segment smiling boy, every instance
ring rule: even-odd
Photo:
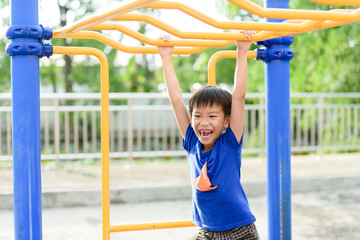
[[[159,46],[158,50],[163,64],[163,73],[169,97],[179,129],[183,138],[183,146],[187,153],[191,178],[193,182],[193,222],[201,228],[197,239],[260,239],[254,224],[255,218],[250,210],[247,198],[240,182],[241,155],[247,74],[247,52],[251,44],[251,41],[234,41],[237,47],[236,68],[234,80],[234,90],[232,95],[228,92],[220,88],[211,86],[204,86],[194,93],[189,102],[189,115],[183,101],[181,88],[177,79],[171,56],[174,47]],[[251,38],[256,33],[253,31],[242,31],[247,38]],[[170,41],[170,36],[162,36],[161,40]]]

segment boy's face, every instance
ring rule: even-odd
[[[228,127],[230,118],[229,116],[225,118],[225,115],[220,105],[215,104],[210,107],[209,105],[200,107],[194,105],[193,111],[191,117],[191,124],[198,138],[203,145],[203,151],[211,150],[219,136],[222,134],[223,129]]]

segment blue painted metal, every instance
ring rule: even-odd
[[[6,54],[10,56],[21,55],[33,55],[41,57],[45,56],[50,57],[53,53],[53,49],[52,45],[48,44],[44,44],[41,42],[12,42],[6,46]]]
[[[294,42],[294,38],[291,34],[290,36],[281,37],[281,38],[270,39],[262,41],[258,41],[257,43],[258,45],[268,47],[274,44],[279,44],[290,45]]]
[[[13,148],[13,164],[14,206],[15,240],[42,240],[42,216],[41,193],[41,176],[40,153],[40,105],[39,82],[39,56],[23,55],[16,55],[11,57],[12,104]],[[38,25],[38,0],[11,0],[11,25]],[[21,42],[38,43],[39,39],[22,37],[12,39],[12,43]]]
[[[257,60],[261,60],[265,62],[269,62],[273,60],[290,60],[294,57],[294,53],[292,49],[288,48],[277,48],[273,49],[266,48],[262,49],[257,49]]]
[[[41,40],[49,40],[52,38],[53,32],[52,34],[52,29],[48,27],[44,27],[41,25],[12,25],[7,29],[6,36],[8,39],[21,38],[35,38]]]
[[[291,166],[290,161],[291,155],[290,132],[290,62],[288,58],[276,58],[270,60],[265,64],[266,106],[266,141],[267,175],[267,193],[268,215],[268,240],[291,240]],[[274,58],[278,52],[285,57],[291,55],[291,51],[289,51],[289,39],[279,39],[275,40],[267,41],[270,58]],[[266,0],[266,8],[289,8],[289,0]],[[267,19],[268,22],[280,22],[284,20],[271,19]]]

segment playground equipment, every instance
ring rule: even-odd
[[[290,151],[290,119],[289,62],[294,54],[289,47],[293,41],[292,35],[337,26],[360,22],[360,9],[351,10],[339,9],[328,11],[298,10],[289,10],[288,1],[266,0],[266,9],[246,0],[227,0],[251,13],[267,19],[267,23],[243,22],[220,22],[198,11],[180,3],[152,0],[138,0],[123,5],[115,10],[80,21],[51,33],[51,29],[38,26],[38,0],[11,0],[11,26],[6,34],[12,41],[7,48],[7,53],[12,56],[12,85],[14,198],[15,239],[42,239],[40,151],[40,120],[39,85],[39,57],[55,54],[76,54],[95,55],[101,62],[101,103],[102,181],[103,239],[109,240],[111,232],[193,226],[191,221],[122,225],[118,226],[110,224],[109,209],[109,133],[108,64],[105,56],[100,50],[85,48],[55,47],[42,43],[42,39],[59,38],[71,38],[94,39],[124,52],[135,53],[157,54],[156,45],[175,46],[173,54],[192,54],[210,47],[224,47],[232,44],[234,40],[246,40],[242,34],[230,32],[211,33],[183,32],[151,16],[129,12],[142,8],[165,9],[177,9],[205,23],[220,29],[250,29],[258,31],[252,39],[266,48],[248,54],[248,56],[266,61],[266,107],[268,198],[269,239],[291,239],[291,202]],[[168,43],[155,39],[151,39],[126,27],[116,23],[104,23],[108,20],[121,21],[144,21],[180,38]],[[151,46],[139,47],[126,46],[92,30],[117,30]],[[217,59],[235,57],[234,52],[221,52],[214,55],[209,65],[209,84],[216,85],[214,70]],[[323,4],[339,4],[344,5],[343,1],[329,0],[313,0]],[[358,1],[346,1],[347,5],[359,6]]]

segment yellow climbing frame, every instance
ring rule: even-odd
[[[109,212],[110,204],[109,181],[109,67],[107,59],[104,53],[99,50],[94,48],[78,47],[60,47],[58,46],[53,48],[53,54],[80,55],[91,55],[97,57],[100,63],[101,71],[101,136],[102,175],[102,213],[103,235],[103,239],[110,239],[109,233],[110,223],[110,210]]]
[[[255,15],[265,18],[275,18],[288,19],[281,23],[229,21],[219,21],[207,15],[181,3],[155,0],[136,0],[125,4],[107,13],[99,14],[54,31],[54,38],[66,38],[93,39],[126,53],[140,54],[157,54],[156,45],[175,46],[173,54],[193,54],[201,51],[209,47],[221,48],[233,44],[233,40],[248,40],[241,34],[237,32],[183,32],[149,15],[138,13],[129,13],[141,8],[162,9],[176,9],[211,26],[224,30],[255,30],[257,34],[250,40],[255,41],[264,40],[344,25],[360,21],[360,9],[335,9],[328,11],[282,9],[266,9],[248,0],[227,0],[233,4]],[[101,140],[102,162],[102,198],[103,240],[109,240],[111,232],[144,230],[195,226],[190,220],[184,221],[150,223],[121,225],[110,225],[109,165],[109,82],[108,63],[104,54],[100,50],[89,48],[61,47],[54,47],[54,54],[72,54],[93,55],[99,59],[101,66]],[[152,39],[113,21],[143,21],[179,38],[170,42],[165,42],[158,39]],[[103,34],[95,30],[116,30],[150,46],[127,46],[111,39]],[[209,62],[209,85],[216,85],[215,65],[220,58],[236,58],[236,51],[220,51],[212,56]],[[320,4],[326,4],[352,6],[360,6],[359,0],[311,0]],[[248,58],[256,58],[257,52],[248,52]],[[111,23],[105,22],[112,19]]]
[[[236,58],[236,51],[218,51],[210,58],[208,66],[208,84],[212,86],[215,86],[216,84],[216,64],[220,58]],[[250,58],[256,58],[257,56],[257,52],[255,51],[250,51],[247,53],[247,57]]]

